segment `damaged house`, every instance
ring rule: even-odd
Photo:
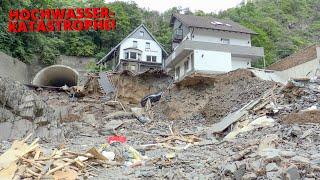
[[[146,27],[145,25],[141,24],[125,38],[116,46],[104,57],[96,64],[101,65],[105,65],[109,63],[114,71],[119,71],[128,70],[139,73],[144,72],[150,69],[162,69],[164,60],[167,55],[167,53],[158,41],[154,37]]]
[[[238,69],[251,67],[252,62],[264,57],[264,49],[261,47],[255,47],[251,46],[251,36],[258,34],[253,31],[242,26],[230,20],[222,20],[211,17],[203,17],[191,15],[177,14],[173,14],[171,20],[170,24],[173,29],[172,48],[173,51],[170,56],[166,59],[165,64],[166,70],[170,73],[175,75],[175,80],[177,81],[181,80],[186,76],[196,72],[203,73],[223,73]]]

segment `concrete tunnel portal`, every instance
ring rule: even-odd
[[[38,86],[44,86],[61,87],[65,85],[69,87],[76,86],[78,83],[79,73],[74,69],[70,67],[63,65],[52,65],[41,70],[37,73],[33,79],[32,84]]]

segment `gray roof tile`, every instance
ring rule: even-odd
[[[227,31],[244,33],[251,34],[257,34],[257,33],[235,22],[230,20],[226,20],[218,19],[213,17],[207,16],[183,15],[185,14],[173,14],[171,20],[171,24],[173,23],[175,18],[177,19],[185,25],[189,27],[193,27],[211,29]]]

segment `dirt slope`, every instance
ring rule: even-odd
[[[258,97],[268,89],[274,86],[274,82],[265,81],[253,76],[252,72],[245,70],[238,70],[225,74],[207,77],[193,77],[179,83],[170,90],[158,105],[153,108],[157,113],[158,117],[172,120],[185,119],[193,119],[197,120],[205,118],[208,124],[214,123],[218,120],[229,113],[234,111],[240,108],[252,100]]]

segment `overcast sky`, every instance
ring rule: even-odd
[[[198,10],[202,10],[207,13],[212,12],[219,12],[220,10],[224,10],[229,8],[234,7],[239,4],[242,0],[121,0],[122,1],[126,1],[128,2],[133,1],[135,2],[141,7],[152,10],[156,10],[162,12],[163,12],[168,9],[173,7],[177,7],[182,6],[180,7],[185,8],[190,7],[191,11]],[[110,2],[119,1],[119,0],[106,0],[106,2]]]

